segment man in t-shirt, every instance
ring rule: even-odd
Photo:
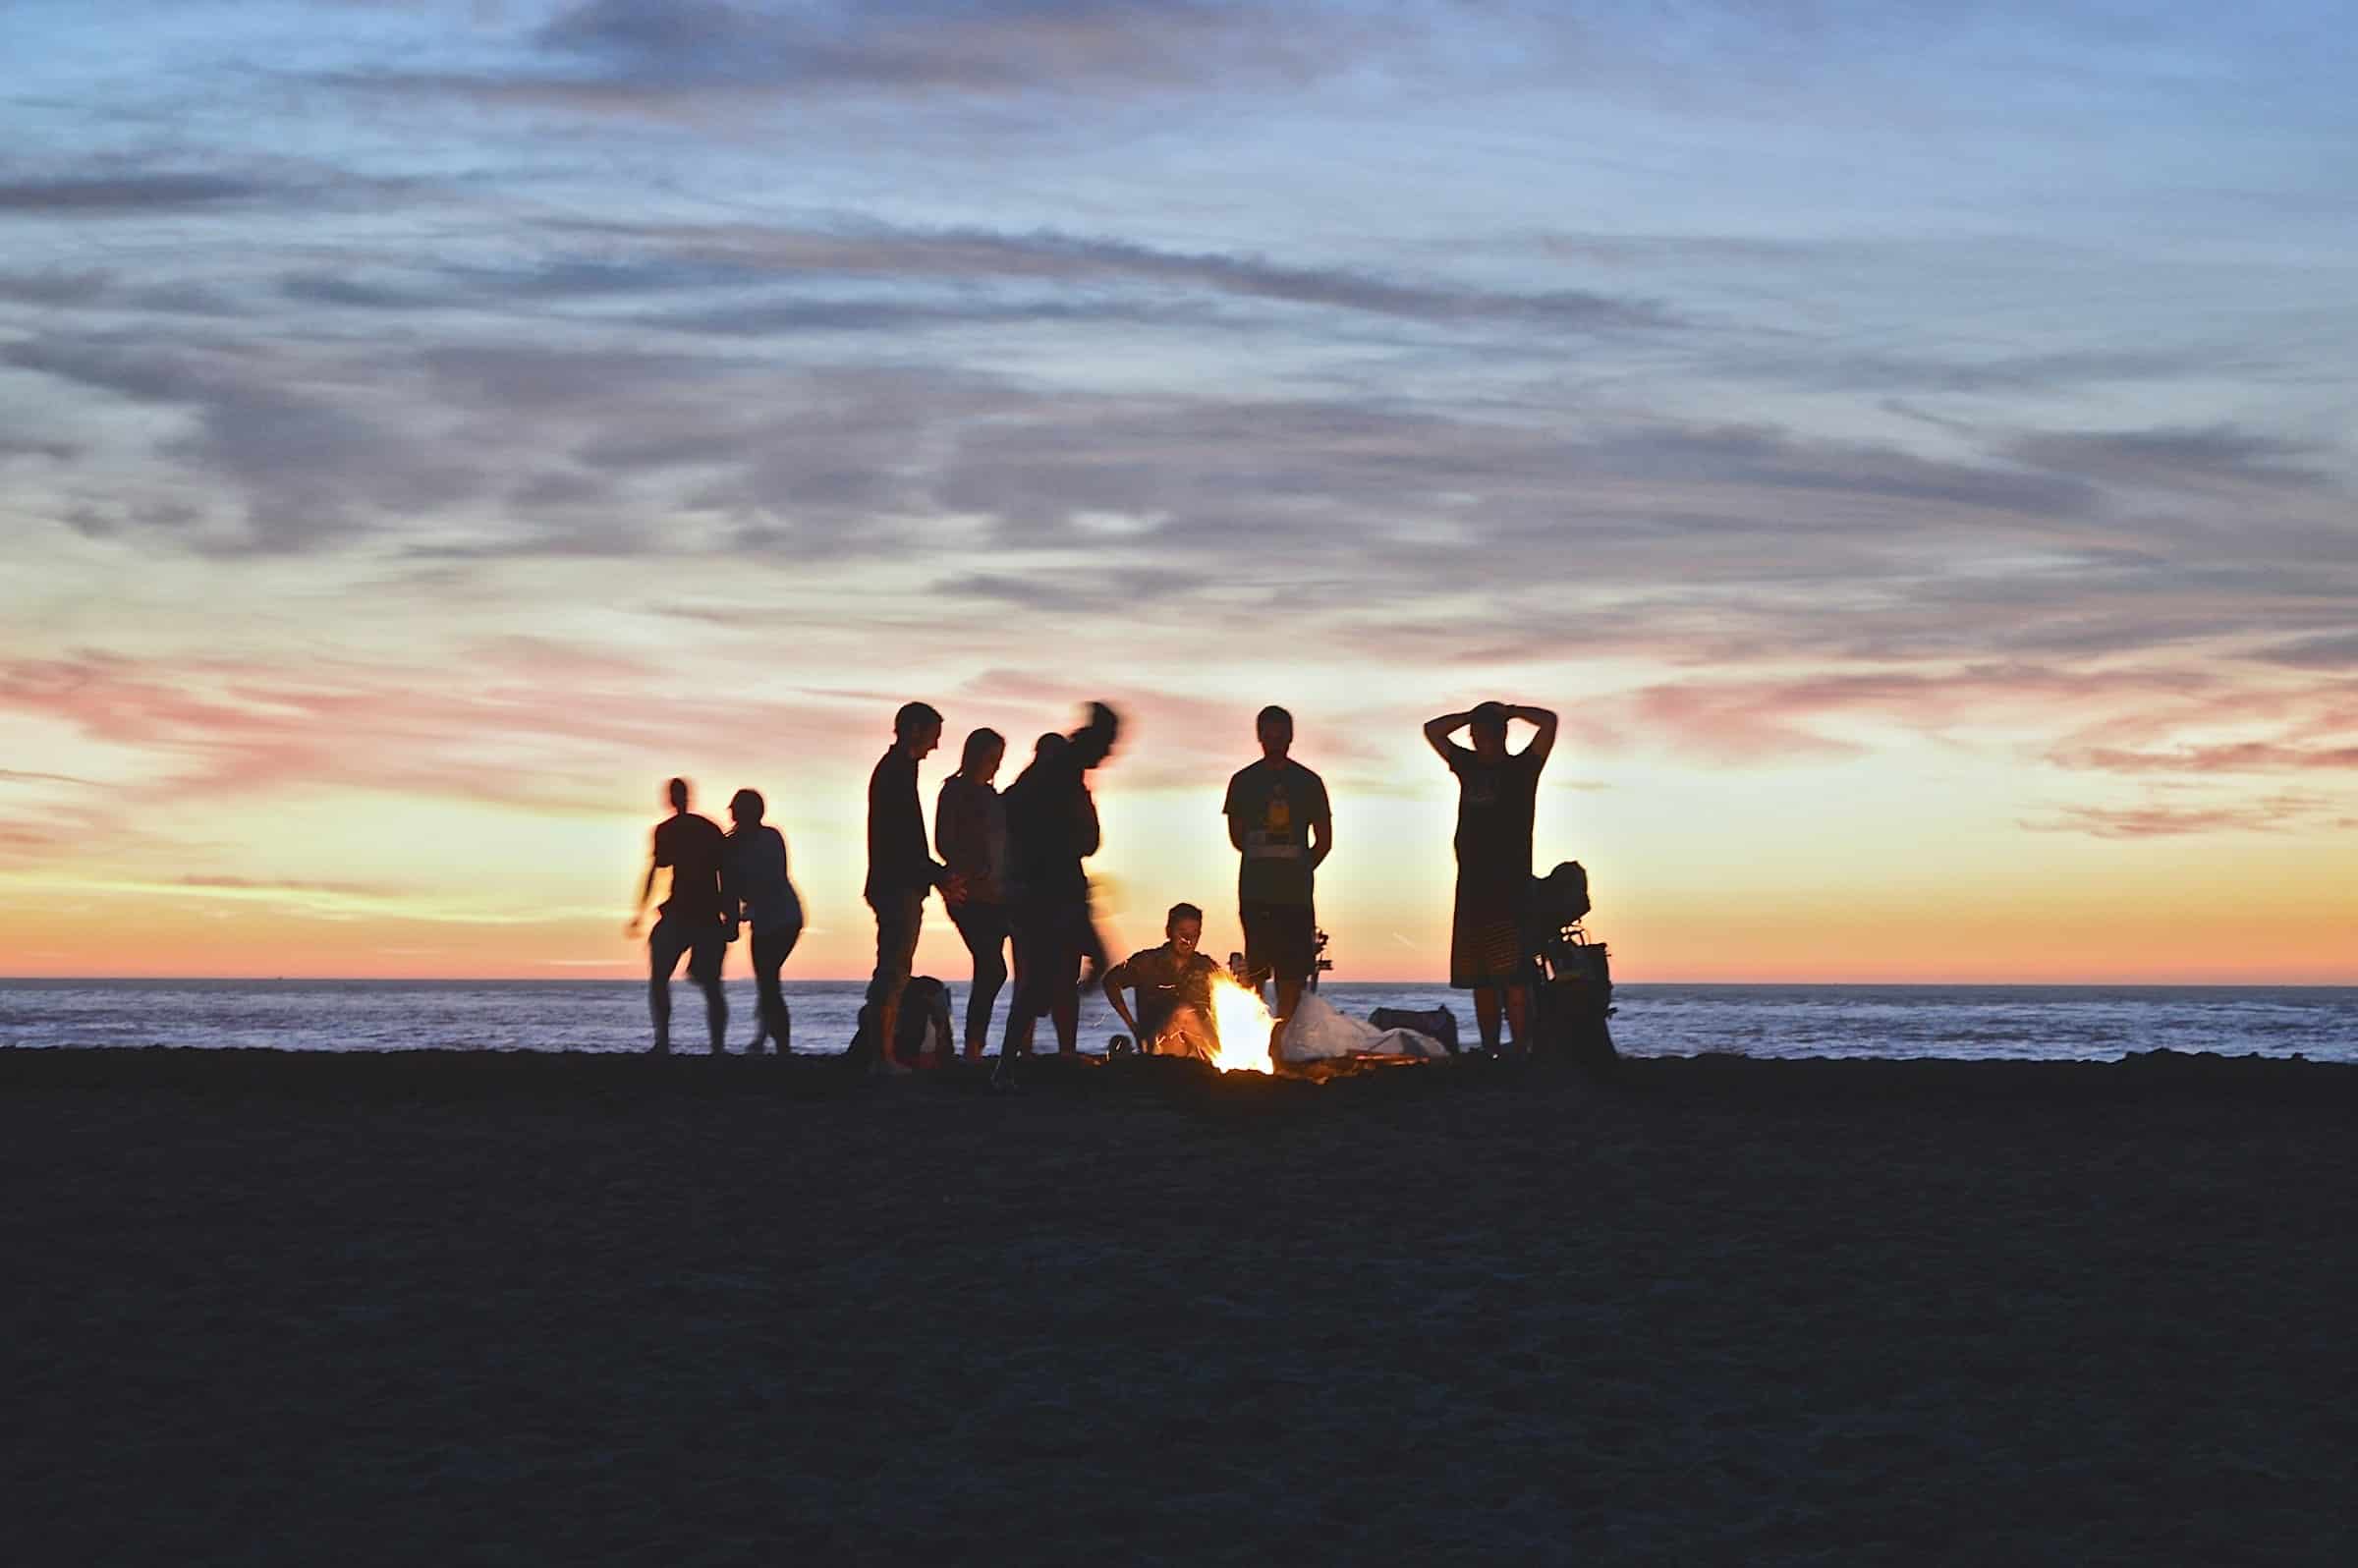
[[[671,1006],[669,983],[684,953],[689,959],[689,976],[704,992],[711,1052],[719,1055],[724,1049],[727,1010],[720,980],[726,946],[736,935],[736,924],[725,912],[721,886],[725,837],[713,821],[689,810],[690,784],[676,777],[667,782],[666,793],[673,814],[654,828],[650,864],[626,934],[639,935],[659,868],[670,868],[671,885],[648,938],[650,1010],[654,1033],[653,1054],[669,1054]]]
[[[1259,713],[1256,726],[1263,756],[1231,777],[1223,807],[1232,843],[1240,852],[1239,899],[1248,969],[1256,985],[1273,975],[1278,994],[1270,1044],[1272,1062],[1281,1061],[1280,1041],[1316,965],[1315,872],[1333,847],[1327,793],[1319,775],[1289,757],[1294,726],[1288,710],[1272,705]]]
[[[1211,1059],[1217,1046],[1210,990],[1220,966],[1200,951],[1204,913],[1195,905],[1181,902],[1170,909],[1166,921],[1166,944],[1132,955],[1105,973],[1102,986],[1108,1002],[1131,1030],[1142,1051]],[[1135,1013],[1122,999],[1123,989],[1135,990],[1137,1001]]]
[[[1425,737],[1459,780],[1461,792],[1454,847],[1458,864],[1450,960],[1452,987],[1472,990],[1484,1048],[1494,1053],[1499,1046],[1502,1000],[1518,1049],[1526,1047],[1532,934],[1527,930],[1537,786],[1557,735],[1558,716],[1549,710],[1486,701],[1469,711],[1438,716],[1424,727]],[[1536,735],[1520,754],[1507,751],[1508,725],[1518,718],[1535,726]],[[1458,747],[1447,738],[1461,726],[1467,729],[1474,748]]]

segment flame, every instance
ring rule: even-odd
[[[1222,974],[1213,977],[1211,999],[1217,1045],[1213,1065],[1223,1072],[1241,1071],[1271,1075],[1274,1070],[1268,1051],[1274,1022],[1259,994]]]

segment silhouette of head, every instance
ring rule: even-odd
[[[667,782],[664,795],[675,813],[688,811],[691,795],[690,782],[683,777],[674,777]]]
[[[1192,955],[1200,946],[1204,917],[1201,909],[1191,903],[1181,902],[1171,907],[1166,918],[1166,935],[1174,949],[1184,956]]]
[[[912,701],[903,705],[895,714],[894,729],[896,743],[914,757],[923,759],[938,745],[943,722],[941,714],[929,705],[920,701]]]
[[[1101,702],[1091,702],[1087,722],[1069,738],[1084,772],[1103,762],[1113,749],[1119,733],[1119,717],[1110,706]]]
[[[1477,705],[1471,712],[1469,719],[1469,734],[1477,754],[1487,760],[1496,760],[1506,755],[1506,741],[1508,725],[1508,711],[1504,704],[1494,700],[1487,700]]]
[[[963,745],[959,774],[973,782],[988,784],[995,775],[1004,758],[1006,745],[1003,735],[985,726],[970,732]]]
[[[764,815],[765,804],[762,796],[757,791],[750,788],[742,788],[731,797],[729,809],[733,820],[739,827],[748,828],[760,824]]]
[[[1263,708],[1256,718],[1256,732],[1265,758],[1273,761],[1286,759],[1294,733],[1294,723],[1290,711],[1273,704]]]

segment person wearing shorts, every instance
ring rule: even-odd
[[[1277,995],[1270,1044],[1272,1063],[1280,1061],[1283,1031],[1294,1015],[1317,963],[1315,872],[1332,849],[1333,833],[1328,799],[1320,776],[1289,756],[1295,726],[1288,710],[1272,705],[1259,713],[1255,727],[1263,756],[1231,776],[1223,806],[1232,844],[1240,853],[1239,905],[1250,980],[1256,987],[1273,977]]]
[[[689,976],[704,993],[711,1052],[719,1055],[725,1048],[727,1006],[720,980],[725,949],[736,933],[736,923],[725,914],[722,881],[725,840],[719,827],[707,818],[689,811],[690,785],[684,778],[672,778],[664,791],[674,813],[653,830],[650,863],[627,933],[636,935],[642,928],[659,868],[671,868],[671,886],[648,935],[650,1012],[654,1034],[653,1054],[670,1053],[670,980],[684,955],[689,959]]]

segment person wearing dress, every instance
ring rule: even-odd
[[[1505,1011],[1517,1049],[1527,1048],[1531,940],[1527,929],[1537,787],[1557,734],[1557,714],[1545,709],[1487,701],[1468,711],[1435,717],[1423,728],[1426,738],[1459,781],[1460,797],[1454,846],[1457,864],[1450,963],[1452,987],[1472,990],[1484,1049],[1494,1053],[1500,1045],[1500,1011]],[[1516,719],[1531,724],[1537,733],[1519,754],[1507,750],[1508,726]],[[1448,738],[1461,727],[1468,732],[1471,750]]]

